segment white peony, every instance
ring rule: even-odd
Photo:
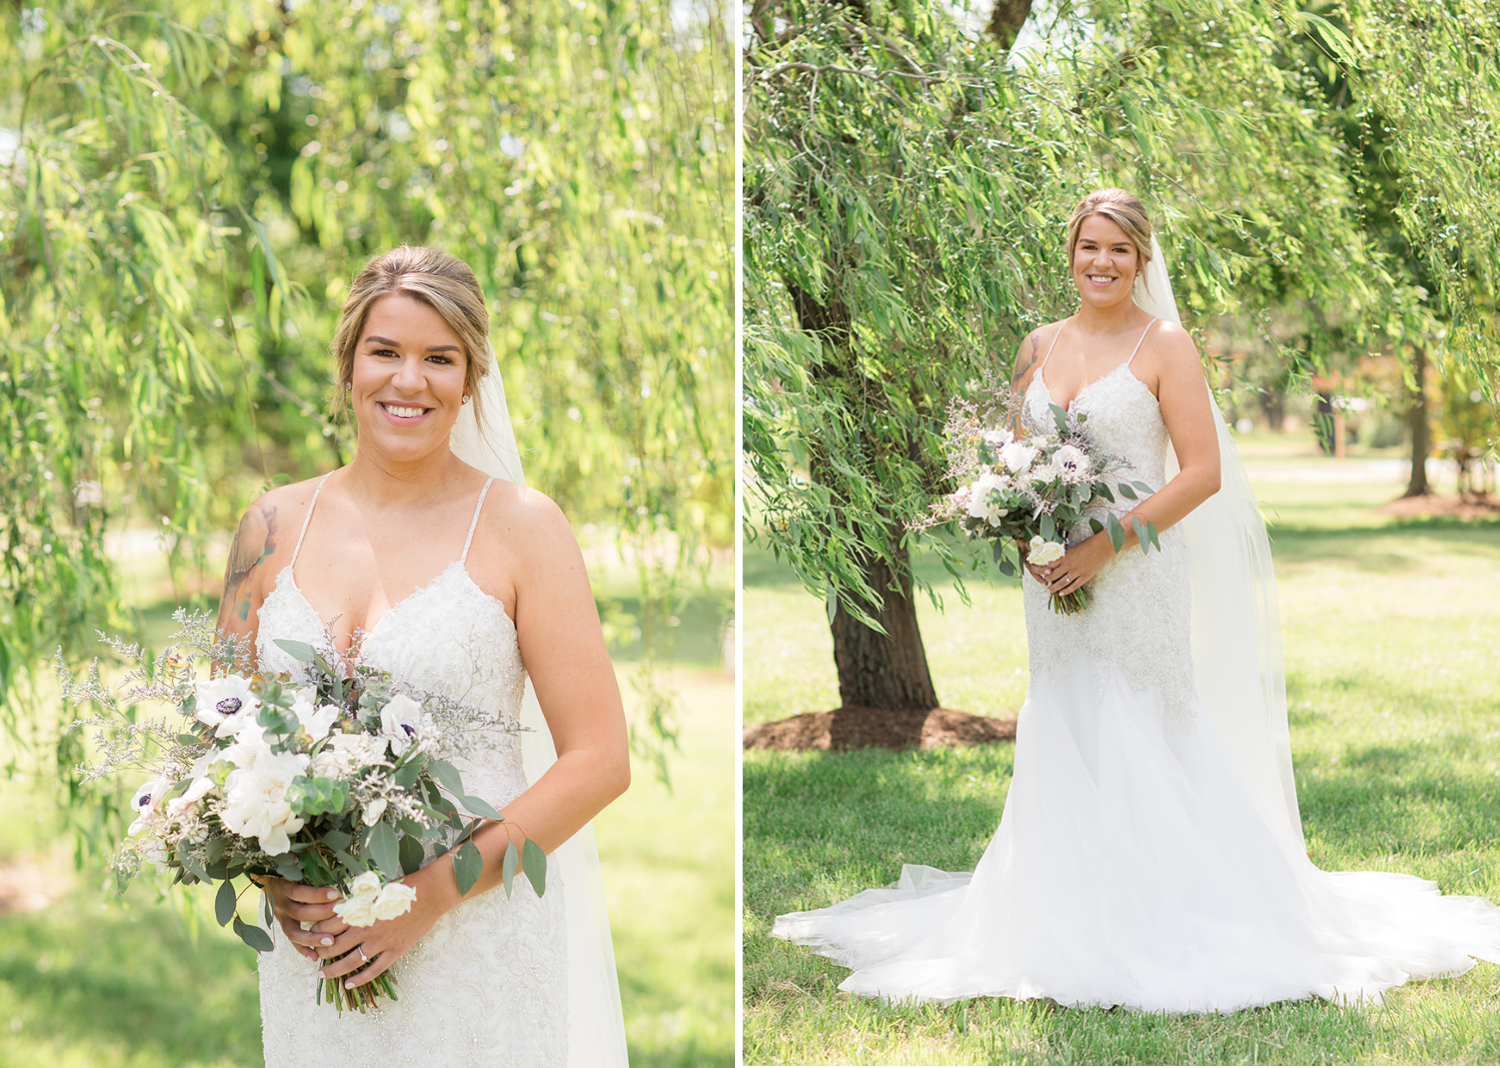
[[[246,722],[253,722],[260,707],[260,701],[251,693],[249,680],[237,675],[227,675],[202,682],[197,686],[194,715],[199,721],[216,728],[215,736],[220,738],[234,736]]]
[[[1054,456],[1051,462],[1061,470],[1064,482],[1077,483],[1086,480],[1091,472],[1090,460],[1085,452],[1073,445],[1063,445]]]
[[[395,756],[400,757],[418,736],[424,726],[425,715],[420,704],[406,695],[396,694],[383,708],[381,714],[382,732],[389,741]]]
[[[265,731],[257,720],[251,720],[241,726],[235,736],[235,742],[217,753],[216,760],[227,762],[236,768],[252,768],[260,759],[274,755],[270,744],[264,740]]]
[[[264,852],[274,856],[290,850],[289,835],[302,829],[303,823],[285,798],[292,781],[302,773],[308,762],[306,754],[268,752],[256,757],[252,765],[239,767],[230,774],[225,784],[225,800],[220,812],[221,822],[239,836],[256,838]]]
[[[1031,537],[1027,558],[1028,562],[1037,566],[1047,566],[1065,556],[1066,547],[1060,543],[1048,541],[1039,535]]]
[[[1015,473],[1020,472],[1029,466],[1034,460],[1040,449],[1034,445],[1014,442],[1001,449],[1000,456],[1001,461],[1009,471]]]

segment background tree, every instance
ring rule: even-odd
[[[1322,14],[1290,11],[1282,5],[1181,0],[1060,5],[1055,17],[1089,28],[1016,54],[1003,17],[984,34],[968,34],[946,7],[904,0],[763,0],[752,7],[746,69],[744,438],[752,473],[753,528],[828,605],[842,702],[896,710],[937,704],[916,625],[909,522],[939,490],[939,428],[951,397],[1007,378],[1018,343],[1034,326],[1072,310],[1062,226],[1077,197],[1100,184],[1134,188],[1152,205],[1182,304],[1205,320],[1290,304],[1340,311],[1331,326],[1362,340],[1365,320],[1390,330],[1410,288],[1366,226],[1360,193],[1343,161],[1348,142],[1323,89],[1335,77],[1357,83],[1368,116],[1383,115],[1407,176],[1396,217],[1417,258],[1433,267],[1452,310],[1465,308],[1459,264],[1494,255],[1485,210],[1466,205],[1495,165],[1491,148],[1446,151],[1433,135],[1452,117],[1482,125],[1495,115],[1495,28],[1477,4],[1327,5]],[[1476,367],[1494,366],[1493,327],[1476,314],[1466,319],[1464,357]],[[947,540],[928,544],[957,577],[962,560]],[[1432,203],[1455,205],[1453,225],[1433,228]],[[1313,367],[1328,344],[1303,346]]]
[[[532,482],[556,497],[594,544],[615,542],[640,575],[630,614],[605,611],[619,641],[638,631],[645,648],[642,749],[659,756],[672,735],[670,699],[650,667],[669,651],[677,612],[731,532],[732,71],[718,8],[618,0],[521,5],[477,0],[220,4],[150,1],[143,5],[81,2],[4,10],[0,22],[0,468],[8,496],[0,522],[0,699],[7,728],[69,773],[79,744],[35,698],[34,672],[60,644],[70,658],[89,646],[94,630],[126,623],[103,537],[143,511],[162,528],[177,563],[192,561],[268,482],[306,477],[348,459],[352,432],[324,415],[333,368],[326,349],[347,282],[369,255],[402,242],[436,244],[471,262],[493,304],[493,334]]]

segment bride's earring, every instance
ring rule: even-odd
[[[468,404],[470,400],[470,396],[466,394],[462,397],[461,404]]]

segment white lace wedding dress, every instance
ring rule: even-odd
[[[264,1051],[267,1068],[287,1066],[378,1068],[561,1068],[568,1063],[568,951],[561,875],[550,870],[545,895],[538,899],[526,878],[516,880],[511,898],[498,888],[465,902],[448,913],[392,968],[400,998],[365,1015],[316,1004],[317,965],[297,954],[278,927],[270,929],[276,949],[259,957]],[[382,615],[363,637],[361,659],[416,687],[519,718],[526,677],[513,626],[501,602],[479,589],[464,566],[475,526],[472,522],[462,557]],[[327,645],[323,623],[296,585],[293,567],[318,497],[316,491],[291,561],[282,571],[260,610],[257,649],[262,670],[302,676],[303,666],[274,644],[273,638],[296,639],[324,649]],[[467,791],[502,809],[527,787],[518,735],[497,730],[472,755],[452,757]]]
[[[1309,863],[1297,833],[1268,819],[1244,791],[1194,684],[1187,551],[1180,526],[1161,532],[1161,553],[1130,549],[1115,557],[1089,585],[1093,604],[1076,616],[1053,613],[1040,583],[1023,578],[1030,670],[1029,692],[1019,716],[1013,775],[999,829],[971,875],[907,865],[897,883],[821,910],[778,916],[772,934],[804,944],[854,970],[840,989],[896,1001],[948,1001],[975,996],[1048,997],[1062,1004],[1115,1006],[1178,1013],[1231,1010],[1313,995],[1339,1000],[1377,999],[1380,991],[1413,978],[1465,972],[1475,956],[1500,962],[1500,909],[1478,898],[1440,896],[1434,883],[1399,874],[1323,872]],[[1155,398],[1126,363],[1086,387],[1074,403],[1101,449],[1128,459],[1135,477],[1160,489],[1170,442]],[[1023,423],[1032,434],[1051,430],[1050,397],[1039,368],[1025,396]]]

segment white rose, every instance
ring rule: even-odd
[[[416,897],[416,890],[403,882],[390,882],[382,889],[374,904],[374,915],[377,920],[388,920],[396,918],[409,910]]]
[[[1038,454],[1039,450],[1036,446],[1018,442],[1014,442],[1001,449],[1000,458],[1005,467],[1014,474],[1020,472],[1029,466]]]
[[[1032,469],[1031,476],[1037,483],[1049,483],[1059,479],[1064,472],[1054,463],[1049,462],[1038,465]]]
[[[366,927],[372,925],[376,920],[374,898],[363,898],[349,899],[334,906],[334,911],[349,925],[355,927]]]
[[[227,675],[201,682],[196,689],[194,716],[201,722],[216,728],[215,736],[220,738],[234,735],[245,722],[253,720],[260,707],[260,701],[251,693],[249,680],[237,675]]]
[[[305,754],[285,753],[277,754],[268,752],[257,757],[252,766],[236,768],[225,782],[225,802],[220,812],[220,820],[229,829],[242,837],[256,837],[263,852],[274,855],[286,852],[290,847],[289,835],[301,830],[304,822],[292,809],[285,796],[292,782],[305,769],[308,759]]]
[[[1030,540],[1027,558],[1028,562],[1037,566],[1047,566],[1062,558],[1065,554],[1066,550],[1065,546],[1059,543],[1049,541],[1038,535]]]

